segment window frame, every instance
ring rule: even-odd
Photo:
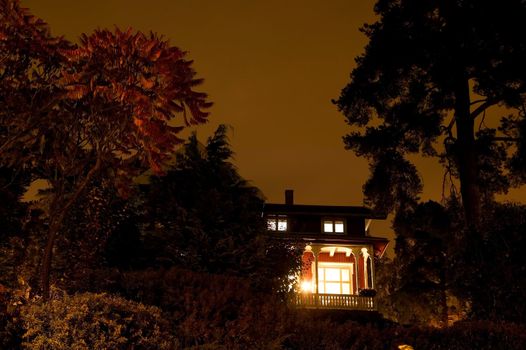
[[[318,290],[320,294],[335,294],[336,293],[332,293],[327,293],[327,283],[339,283],[340,292],[335,295],[354,295],[353,281],[355,277],[355,268],[354,263],[348,263],[326,262],[320,262],[318,265]],[[339,270],[339,280],[327,280],[326,273],[328,269],[335,269]],[[348,271],[348,280],[344,282],[343,278],[344,270]],[[349,293],[343,293],[343,289],[344,285],[348,286]],[[323,270],[323,273],[320,273],[320,270]],[[323,289],[323,292],[319,291]]]
[[[347,226],[346,219],[342,218],[330,217],[323,217],[321,221],[321,232],[324,234],[335,234],[339,235],[346,234],[347,232]],[[336,223],[340,221],[343,225],[343,231],[341,232],[336,232]],[[330,222],[332,227],[332,231],[326,231],[325,228],[325,224]]]
[[[273,215],[267,215],[266,220],[267,226],[267,230],[273,232],[288,232],[289,230],[289,220],[287,216],[288,215],[271,214]],[[284,220],[285,224],[285,229],[281,230],[280,229],[280,221],[283,222]],[[273,229],[272,230],[270,222],[273,221],[275,229]]]

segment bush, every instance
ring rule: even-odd
[[[416,349],[451,350],[476,349],[494,349],[521,350],[526,348],[526,329],[524,326],[508,323],[485,321],[477,321],[473,322],[458,322],[450,327],[439,329],[430,327],[424,328],[420,328],[398,329],[395,336],[399,344],[408,344],[412,346]]]
[[[23,347],[30,350],[34,350],[105,349],[132,349],[136,350],[147,349],[173,349],[177,347],[174,337],[168,333],[168,323],[162,319],[160,309],[127,300],[120,297],[104,294],[83,293],[71,296],[65,295],[48,302],[38,302],[32,303],[22,308],[21,315],[25,329]]]
[[[12,307],[13,301],[10,295],[10,291],[0,284],[0,349],[18,349],[21,341],[20,337],[22,333],[21,327],[17,313],[17,307]]]
[[[261,292],[251,286],[251,280],[247,278],[195,272],[177,268],[165,270],[148,270],[124,273],[121,279],[120,291],[127,298],[158,306],[163,309],[167,318],[171,321],[179,342],[184,347],[197,346],[198,348],[261,349],[279,348],[276,344],[280,342],[280,337],[286,333],[284,330],[288,321],[288,311],[286,307],[275,294]]]
[[[359,291],[359,295],[361,296],[368,297],[372,297],[376,296],[377,292],[375,289],[360,289]]]

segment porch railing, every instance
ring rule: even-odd
[[[376,311],[376,306],[373,297],[353,295],[327,294],[303,293],[298,293],[293,296],[292,302],[295,306],[308,308],[331,309],[348,309],[353,310]]]

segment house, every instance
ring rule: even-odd
[[[353,206],[301,205],[294,204],[293,190],[285,190],[285,204],[265,203],[264,215],[269,233],[276,237],[298,241],[306,244],[302,259],[302,268],[299,278],[298,289],[293,302],[299,307],[333,309],[377,310],[374,300],[375,290],[374,257],[382,257],[388,245],[388,239],[369,236],[369,227],[372,220],[379,219],[386,219],[386,215],[380,215],[365,207]]]

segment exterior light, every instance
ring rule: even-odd
[[[312,292],[312,285],[311,281],[303,281],[301,285],[301,290],[304,292]]]

